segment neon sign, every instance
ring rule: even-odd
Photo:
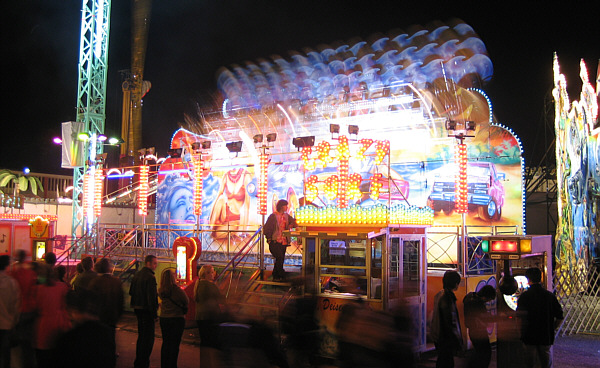
[[[138,213],[143,216],[147,216],[148,203],[147,200],[149,188],[148,178],[149,172],[149,166],[143,164],[140,168],[140,183],[138,201]]]

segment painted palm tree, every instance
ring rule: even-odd
[[[11,182],[14,184],[14,191],[13,195],[18,196],[20,191],[26,191],[30,188],[32,193],[37,196],[38,190],[43,192],[43,187],[41,181],[38,177],[33,176],[29,176],[28,174],[15,173],[9,170],[4,169],[0,171],[0,188],[8,186]]]

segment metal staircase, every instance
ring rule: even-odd
[[[260,268],[259,262],[252,251],[261,245],[262,237],[262,226],[252,235],[219,273],[216,278],[216,283],[224,293],[233,311],[238,316],[244,316],[244,319],[259,321],[274,329],[275,331],[279,331],[280,314],[295,290],[291,282],[282,282],[264,281],[265,270]],[[253,259],[253,262],[248,262],[248,259]]]

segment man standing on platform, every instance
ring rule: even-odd
[[[275,261],[272,275],[273,277],[273,281],[281,281],[285,280],[285,271],[283,267],[284,263],[286,249],[290,244],[288,238],[283,235],[283,232],[297,226],[296,219],[287,213],[288,209],[288,202],[282,199],[277,202],[276,207],[276,211],[269,216],[264,226],[263,233],[269,245],[269,250],[275,259]]]
[[[153,347],[155,335],[155,323],[157,319],[158,304],[157,289],[157,283],[155,277],[155,271],[158,265],[157,258],[153,255],[147,255],[144,260],[145,266],[139,271],[135,275],[132,280],[129,293],[131,297],[131,306],[136,314],[138,325],[138,336],[136,348],[136,357],[134,363],[134,368],[148,368],[150,363],[150,357]]]
[[[525,274],[528,279],[530,286],[518,299],[517,314],[521,321],[521,339],[524,344],[524,357],[526,367],[534,367],[538,358],[542,368],[550,368],[553,366],[551,349],[554,342],[555,333],[563,319],[563,311],[555,295],[544,288],[541,284],[542,274],[540,268],[528,268]]]

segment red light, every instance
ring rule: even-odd
[[[314,159],[310,159],[310,155],[312,154],[312,147],[310,146],[304,146],[306,147],[302,147],[301,154],[301,158],[303,162],[304,168],[306,170],[311,171],[315,169],[316,165],[315,161]]]
[[[380,165],[385,157],[385,156],[389,154],[390,146],[390,142],[386,140],[382,141],[376,141],[376,155],[374,161],[375,165]]]
[[[509,240],[492,240],[491,243],[491,251],[494,252],[514,252],[516,253],[518,248],[517,241]]]
[[[312,202],[317,198],[318,194],[318,189],[316,185],[318,181],[318,177],[315,175],[310,175],[305,181],[305,196],[308,202]]]
[[[269,154],[265,153],[262,153],[259,158],[259,177],[258,200],[259,214],[264,215],[267,213],[267,202],[268,180],[268,165],[270,158]],[[303,156],[305,151],[303,149]]]
[[[380,191],[383,185],[383,176],[381,173],[377,173],[372,176],[371,179],[370,195],[371,199],[375,200],[379,199]]]
[[[357,173],[353,173],[348,179],[348,197],[351,199],[356,200],[360,199],[361,195],[360,190],[360,186],[362,179],[361,175]]]
[[[322,141],[317,147],[317,151],[319,160],[321,161],[321,165],[324,169],[329,163],[333,162],[333,159],[330,155],[330,149],[331,147],[329,143],[325,141]]]
[[[339,160],[338,169],[339,180],[338,193],[338,208],[344,208],[348,207],[348,185],[349,163],[350,151],[348,142],[348,138],[345,136],[339,136],[338,155],[338,162]]]
[[[194,178],[194,194],[193,198],[194,202],[194,213],[199,219],[202,214],[202,206],[203,184],[203,173],[204,167],[201,155],[194,161],[194,172],[193,170]]]
[[[325,195],[328,199],[332,200],[336,199],[339,189],[339,179],[337,175],[333,175],[328,177],[325,181],[325,190],[324,188]]]
[[[101,216],[102,201],[103,187],[103,181],[104,177],[101,170],[97,170],[94,174],[94,202],[93,204],[94,214],[97,218]]]
[[[356,159],[360,160],[364,160],[364,154],[371,145],[372,145],[373,141],[372,139],[364,138],[359,140],[359,144],[361,145],[358,150],[356,154]]]
[[[83,212],[83,216],[87,218],[90,213],[93,213],[94,197],[94,191],[93,193],[94,185],[94,178],[89,172],[84,175],[83,182],[82,205]]]
[[[457,164],[458,168],[458,172],[456,177],[455,186],[455,204],[457,213],[467,213],[468,211],[467,177],[467,149],[466,144],[462,143],[456,146],[456,153],[455,160]]]

